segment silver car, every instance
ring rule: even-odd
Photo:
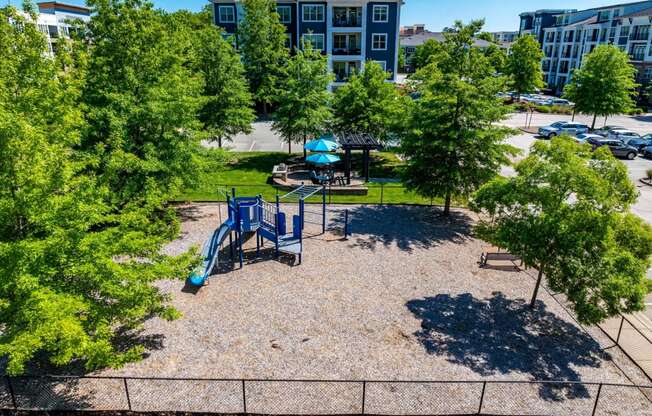
[[[640,139],[641,137],[639,134],[629,130],[623,129],[618,129],[610,131],[607,137],[612,140],[619,140],[625,142],[634,139]]]
[[[552,124],[549,126],[542,127],[538,129],[539,135],[548,139],[550,139],[553,137],[565,134],[572,136],[579,134],[588,133],[589,127],[586,125],[578,123],[560,121]]]

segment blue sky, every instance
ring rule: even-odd
[[[572,8],[581,9],[601,6],[618,3],[619,0],[467,0],[406,0],[406,4],[402,10],[402,24],[407,25],[417,23],[425,23],[429,30],[438,31],[451,24],[457,19],[465,21],[484,17],[486,21],[485,29],[490,31],[509,30],[517,30],[519,22],[518,16],[520,12],[546,8]],[[153,0],[157,6],[170,10],[183,8],[198,10],[206,4],[208,0]],[[84,4],[84,0],[67,0],[75,4]],[[20,2],[17,0],[13,0],[14,5]],[[0,0],[3,4],[8,0]]]

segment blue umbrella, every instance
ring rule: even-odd
[[[319,154],[314,154],[307,157],[306,160],[308,162],[317,165],[317,166],[328,165],[335,163],[341,160],[339,156],[330,154],[318,153]]]
[[[322,138],[320,139],[308,142],[305,146],[305,150],[313,152],[331,152],[337,149],[338,145],[336,142]]]

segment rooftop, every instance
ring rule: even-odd
[[[401,46],[418,46],[424,43],[429,39],[433,39],[439,42],[443,42],[445,40],[444,36],[444,32],[431,32],[427,31],[422,33],[413,35],[405,36],[401,36]],[[479,47],[489,47],[491,43],[481,39],[475,39],[474,46]]]
[[[86,7],[53,1],[48,2],[41,2],[37,3],[40,13],[44,13],[53,14],[57,12],[70,13],[74,14],[87,15],[91,14],[90,8]]]

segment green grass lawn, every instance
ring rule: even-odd
[[[219,194],[218,189],[236,188],[238,195],[256,195],[261,194],[265,199],[272,200],[277,194],[277,189],[270,184],[272,168],[280,163],[287,163],[298,155],[291,156],[286,153],[272,152],[228,152],[214,149],[203,152],[202,156],[205,167],[204,171],[194,186],[184,192],[177,200],[182,201],[221,201],[225,198]],[[383,203],[392,204],[431,204],[430,199],[423,198],[407,190],[399,183],[385,185],[384,189],[380,184],[370,183],[368,196],[346,196],[334,195],[328,199],[333,203],[363,203],[376,204],[380,203],[382,194]],[[370,164],[370,177],[375,178],[398,178],[403,164],[396,154],[389,152],[373,152]],[[362,153],[353,153],[353,170],[362,170]],[[433,203],[440,204],[441,200],[434,200]]]

